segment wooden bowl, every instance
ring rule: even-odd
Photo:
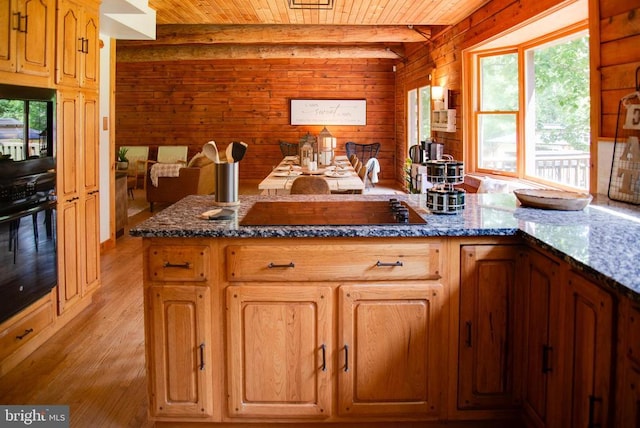
[[[520,202],[522,206],[536,208],[556,210],[575,211],[584,209],[592,200],[592,196],[588,194],[551,189],[520,189],[512,191]]]

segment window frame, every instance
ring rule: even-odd
[[[526,173],[527,135],[528,131],[526,122],[530,116],[526,113],[530,94],[527,85],[527,53],[536,48],[558,40],[571,38],[582,33],[589,35],[588,21],[582,21],[564,26],[556,30],[507,46],[497,47],[494,39],[491,48],[485,49],[481,46],[466,50],[463,54],[463,72],[467,75],[462,78],[466,85],[465,105],[468,109],[471,118],[465,126],[464,149],[468,172],[500,176],[529,181],[559,188],[576,190],[576,188],[562,183],[546,180]],[[481,102],[481,75],[480,60],[489,56],[506,54],[517,53],[518,71],[518,109],[516,113],[516,172],[495,170],[480,167],[479,141],[479,115],[486,114],[510,114],[510,111],[489,111],[485,112],[480,110]]]

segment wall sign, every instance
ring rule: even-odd
[[[290,119],[291,125],[366,125],[366,100],[333,100],[291,99],[291,114]]]

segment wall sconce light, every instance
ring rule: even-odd
[[[337,139],[329,132],[325,126],[318,136],[319,145],[318,154],[318,162],[320,166],[327,166],[331,164],[333,159],[334,151],[336,149]]]
[[[431,96],[434,102],[434,110],[442,110],[446,109],[445,96],[445,89],[441,86],[431,86]]]

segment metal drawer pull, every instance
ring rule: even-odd
[[[189,262],[185,262],[181,264],[174,264],[169,262],[165,262],[164,266],[162,267],[167,268],[177,268],[188,269],[190,268],[190,264]]]
[[[602,403],[602,398],[591,395],[589,397],[589,401],[588,418],[589,418],[587,427],[590,428],[601,428],[601,424],[596,424],[594,420],[595,407],[595,403],[598,402],[598,403]]]
[[[467,336],[466,343],[467,347],[472,347],[472,323],[469,321],[466,322]]]
[[[201,371],[204,370],[205,365],[204,360],[204,349],[205,345],[206,344],[202,343],[199,345],[200,355],[200,363],[199,368]]]
[[[326,345],[324,344],[321,345],[322,355],[322,366],[321,370],[324,371],[326,371]]]
[[[391,263],[387,263],[379,261],[377,261],[376,266],[377,267],[402,267],[403,265],[404,264],[400,261],[398,261]]]
[[[23,334],[21,335],[16,336],[16,339],[22,340],[26,336],[34,331],[33,328],[32,328],[25,330]]]
[[[272,262],[267,266],[269,269],[276,268],[294,268],[295,266],[294,262],[291,262],[287,264],[276,264]]]
[[[348,345],[345,344],[344,346],[345,352],[345,358],[344,371],[347,372],[349,371],[349,367],[348,362],[349,362],[348,353],[349,350]]]

